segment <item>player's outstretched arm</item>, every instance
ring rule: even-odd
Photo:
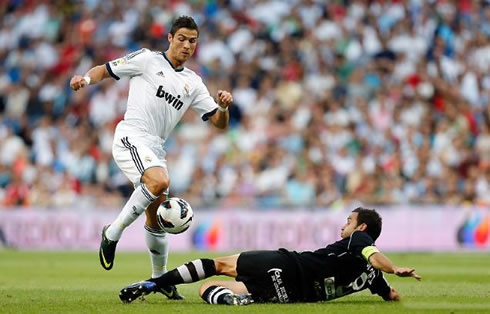
[[[389,294],[385,296],[383,296],[383,299],[386,301],[400,301],[401,299],[401,297],[395,289],[391,287],[390,290]]]
[[[76,75],[71,78],[70,85],[71,88],[76,91],[88,85],[97,83],[105,78],[109,77],[110,75],[107,70],[105,65],[99,65],[90,69],[85,76]]]
[[[217,94],[218,109],[216,113],[210,118],[211,123],[218,128],[224,129],[228,126],[229,118],[229,114],[228,109],[229,105],[233,102],[233,98],[231,94],[227,91],[219,90]]]
[[[418,280],[423,279],[419,275],[415,273],[415,269],[411,268],[403,267],[398,267],[394,265],[390,259],[380,252],[376,252],[369,257],[369,261],[373,267],[387,273],[391,273],[396,275],[400,277],[412,277]]]

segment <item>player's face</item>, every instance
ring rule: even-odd
[[[194,53],[197,43],[198,35],[198,31],[185,28],[179,28],[173,36],[170,33],[168,38],[170,43],[169,50],[171,56],[181,64],[185,63]]]
[[[357,218],[358,214],[357,212],[353,212],[348,216],[347,221],[341,229],[341,236],[343,239],[346,238],[350,237],[350,236],[354,231],[359,230],[360,230],[361,226],[358,226]]]

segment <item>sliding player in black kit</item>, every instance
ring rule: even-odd
[[[384,277],[383,272],[394,274],[401,277],[411,277],[420,280],[414,269],[395,266],[392,262],[375,247],[374,242],[381,233],[382,219],[376,211],[359,207],[352,211],[341,231],[341,240],[315,251],[296,252],[283,249],[272,251],[247,251],[236,255],[212,259],[199,259],[182,265],[158,278],[136,283],[123,288],[120,293],[120,300],[129,303],[140,297],[172,285],[195,282],[211,276],[222,275],[233,277],[237,281],[208,281],[201,286],[200,295],[208,304],[246,305],[255,302],[259,303],[270,302],[284,303],[325,301],[337,298],[366,289],[388,301],[398,301],[400,297],[396,290],[390,286]]]

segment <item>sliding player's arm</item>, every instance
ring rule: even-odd
[[[382,272],[395,274],[400,277],[412,277],[418,280],[422,280],[420,276],[416,274],[414,269],[410,268],[400,267],[395,266],[391,260],[382,253],[374,246],[367,246],[362,249],[361,254],[373,267],[381,272],[377,275],[370,288],[371,292],[379,295],[386,301],[398,301],[402,298],[395,289],[388,284],[382,273]]]
[[[77,75],[73,76],[70,82],[70,87],[76,91],[86,86],[91,84],[95,84],[106,78],[111,77],[105,65],[99,65],[92,68],[83,76]]]
[[[371,265],[375,268],[380,270],[386,273],[394,274],[400,277],[412,277],[418,280],[422,279],[416,272],[415,274],[415,269],[411,268],[403,267],[399,267],[393,264],[391,260],[382,253],[377,251],[369,255],[369,261]]]
[[[392,287],[389,284],[383,275],[383,272],[379,270],[376,270],[375,273],[376,274],[374,280],[370,283],[369,289],[373,294],[377,294],[382,297],[386,301],[399,301],[401,298],[397,291]]]

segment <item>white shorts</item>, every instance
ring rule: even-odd
[[[165,156],[166,154],[161,143],[158,143],[142,136],[133,136],[121,134],[123,132],[116,132],[113,143],[112,150],[113,158],[120,169],[133,184],[135,188],[139,186],[141,178],[145,170],[152,167],[162,167],[168,176],[168,173]]]

